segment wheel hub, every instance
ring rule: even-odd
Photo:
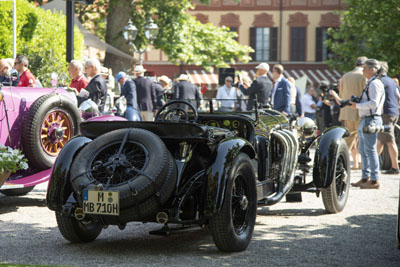
[[[240,206],[242,210],[246,210],[248,206],[249,203],[247,197],[244,195],[243,195],[241,200],[240,201]]]
[[[64,131],[61,126],[57,123],[53,123],[49,128],[48,135],[52,143],[54,144],[60,141],[63,137],[65,132]]]

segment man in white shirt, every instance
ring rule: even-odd
[[[359,103],[350,102],[350,107],[354,109],[358,109],[360,118],[360,124],[358,129],[359,141],[358,148],[361,156],[362,164],[362,179],[356,183],[352,183],[352,185],[364,189],[379,189],[379,160],[377,150],[377,132],[371,133],[362,129],[371,125],[382,126],[382,120],[381,116],[385,97],[385,91],[384,86],[380,78],[381,66],[377,60],[373,59],[368,59],[365,63],[363,70],[363,74],[368,80],[367,84],[362,93]]]
[[[302,96],[301,101],[302,112],[304,113],[304,116],[314,120],[315,118],[315,114],[317,106],[317,105],[313,98],[314,93],[314,89],[311,85],[309,88],[308,86],[306,93]]]
[[[216,99],[219,100],[219,111],[222,112],[231,112],[234,110],[236,101],[237,99],[236,88],[232,86],[233,80],[233,78],[229,76],[228,75],[225,79],[225,84],[221,87],[219,88],[217,92]]]

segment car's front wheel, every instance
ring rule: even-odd
[[[58,227],[63,237],[69,241],[74,242],[80,242],[78,243],[89,242],[95,240],[101,232],[102,227],[99,223],[88,221],[79,221],[73,217],[69,217],[65,216],[58,212],[56,212],[56,219]]]
[[[324,205],[328,213],[337,213],[343,210],[346,204],[348,198],[350,185],[350,165],[348,149],[346,144],[344,140],[341,140],[337,149],[336,163],[335,168],[333,175],[333,180],[331,184],[327,189],[323,189],[321,192]]]
[[[229,174],[229,179],[226,190],[225,197],[221,211],[212,216],[210,220],[210,230],[214,243],[221,251],[230,252],[236,252],[245,250],[248,246],[250,242],[254,228],[257,209],[257,196],[254,170],[251,164],[250,158],[246,154],[242,153],[233,161],[233,167]]]

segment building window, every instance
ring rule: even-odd
[[[238,36],[233,39],[237,41],[238,41],[239,34],[238,29],[238,27],[229,27],[229,31],[232,32],[236,32]]]
[[[290,60],[293,61],[305,61],[306,57],[306,27],[291,27],[290,32]]]
[[[250,55],[253,61],[277,61],[277,44],[278,40],[277,35],[278,32],[276,27],[254,27],[250,29],[250,46],[256,51]]]
[[[328,48],[325,43],[330,37],[328,34],[328,28],[326,27],[318,27],[320,28],[316,28],[316,60],[317,62],[321,62],[330,59],[334,56],[333,52],[329,49]]]

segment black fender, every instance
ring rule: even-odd
[[[332,182],[336,163],[337,152],[339,141],[344,137],[349,136],[349,132],[345,128],[341,127],[332,127],[328,129],[321,135],[316,152],[315,152],[313,172],[313,182],[317,188],[328,188]]]
[[[70,183],[70,171],[73,160],[78,152],[87,144],[93,140],[83,136],[78,136],[73,138],[69,141],[67,143],[61,151],[55,162],[48,186],[46,200],[47,206],[50,210],[57,211],[61,210],[63,206],[72,192],[72,187]]]
[[[226,188],[229,177],[229,173],[233,166],[234,159],[242,152],[247,154],[250,158],[254,158],[256,154],[254,148],[247,140],[240,138],[230,138],[224,140],[218,144],[216,151],[215,160],[207,170],[206,174],[208,183],[206,198],[205,215],[210,216],[221,209],[224,200]]]

